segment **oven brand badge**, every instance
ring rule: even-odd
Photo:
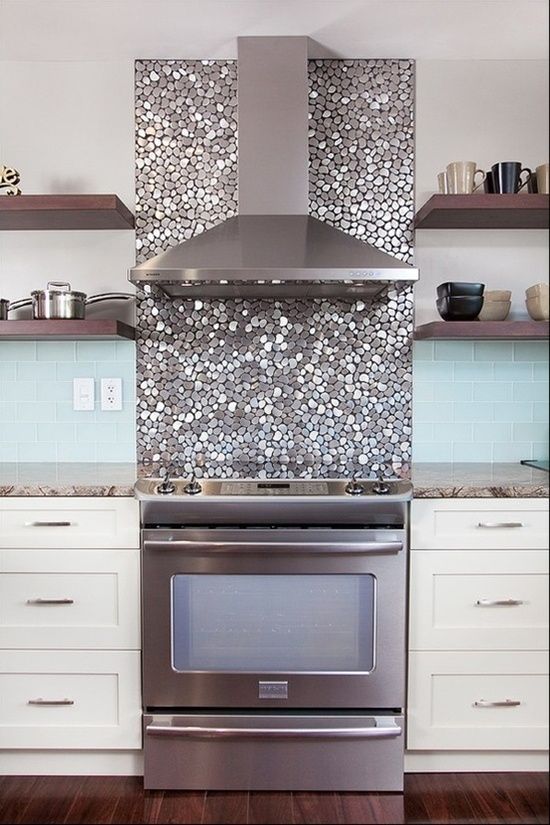
[[[288,699],[288,681],[259,681],[258,686],[259,686],[258,699]]]

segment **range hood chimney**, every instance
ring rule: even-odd
[[[203,298],[210,297],[338,297],[352,300],[379,293],[388,282],[400,280],[413,281],[418,279],[418,269],[308,215],[308,37],[244,37],[238,39],[238,77],[239,215],[132,268],[128,277],[132,283],[157,285],[171,297]]]

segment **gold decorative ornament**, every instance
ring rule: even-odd
[[[11,167],[0,165],[0,189],[6,189],[5,194],[9,196],[21,195],[21,189],[16,185],[20,183],[20,175],[18,171]]]

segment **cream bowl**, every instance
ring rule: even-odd
[[[502,321],[506,319],[510,311],[511,305],[511,301],[503,301],[485,300],[478,317],[479,321]]]
[[[533,320],[540,321],[545,321],[550,319],[548,292],[546,296],[542,295],[526,299],[526,305],[528,313]]]

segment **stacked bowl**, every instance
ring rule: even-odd
[[[526,289],[526,307],[531,318],[536,321],[549,320],[550,315],[549,310],[549,283],[540,283]]]
[[[437,286],[437,308],[440,315],[445,321],[470,321],[478,318],[484,303],[484,284],[463,282],[447,282]]]
[[[484,301],[483,306],[479,315],[479,320],[484,321],[502,321],[507,318],[511,307],[511,291],[507,290],[492,290],[484,293]]]

